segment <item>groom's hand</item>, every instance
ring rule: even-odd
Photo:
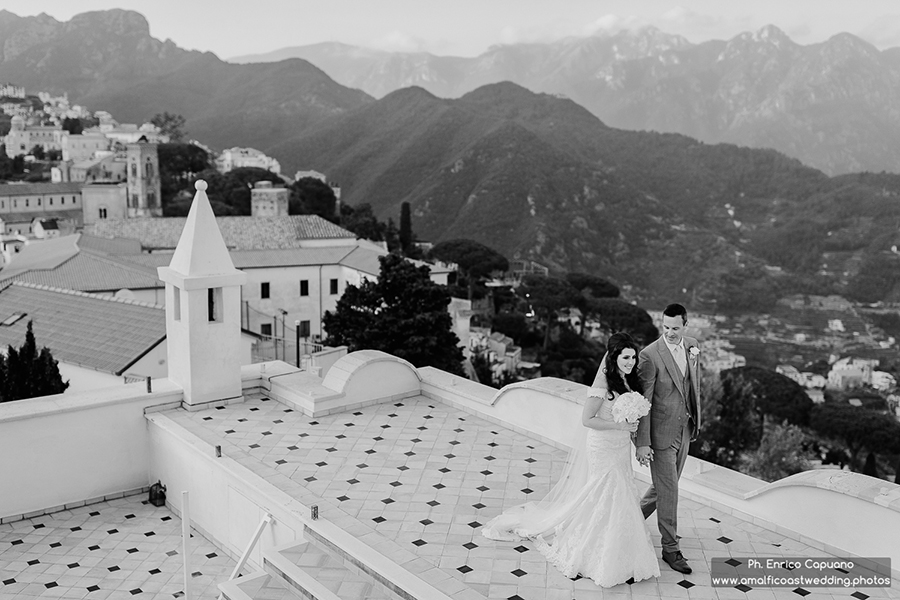
[[[647,466],[653,459],[653,450],[648,446],[641,446],[636,449],[636,458],[639,463],[643,466]]]

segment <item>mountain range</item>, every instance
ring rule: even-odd
[[[760,309],[786,293],[861,292],[861,277],[882,277],[862,299],[873,301],[890,297],[899,278],[881,276],[900,265],[892,248],[900,243],[900,175],[849,175],[833,178],[773,150],[758,150],[727,144],[710,145],[682,135],[627,131],[609,127],[573,101],[530,91],[509,82],[483,86],[457,99],[441,99],[419,87],[401,89],[373,102],[311,126],[305,133],[270,149],[288,166],[324,170],[339,183],[349,204],[370,203],[382,218],[398,217],[402,201],[411,203],[414,230],[420,238],[434,242],[465,236],[493,247],[511,258],[534,259],[557,270],[601,273],[628,287],[631,295],[655,300],[681,298],[696,303],[711,299],[734,308]]]
[[[342,186],[342,200],[352,205],[371,203],[380,219],[398,218],[402,202],[411,202],[414,231],[421,240],[437,241],[463,237],[483,242],[512,259],[533,259],[559,271],[584,271],[611,278],[637,300],[659,302],[678,300],[740,310],[764,310],[784,294],[840,292],[864,301],[900,299],[900,175],[855,173],[832,177],[778,151],[709,143],[680,134],[625,130],[611,126],[582,105],[557,93],[538,93],[512,82],[487,83],[456,98],[441,98],[420,86],[401,88],[378,99],[333,81],[323,70],[298,57],[260,64],[230,64],[209,53],[188,51],[150,37],[146,19],[134,12],[114,10],[81,14],[64,24],[44,15],[22,18],[0,10],[0,80],[57,93],[67,92],[71,101],[111,112],[119,121],[141,122],[164,110],[184,115],[189,135],[212,147],[253,146],[280,160],[285,173],[314,168]],[[714,123],[740,113],[747,130],[760,129],[764,115],[783,115],[777,102],[760,108],[772,81],[785,80],[775,42],[777,31],[742,38],[746,47],[770,49],[773,58],[764,60],[757,51],[731,58],[727,46],[740,55],[740,40],[696,45],[651,30],[629,38],[635,46],[617,46],[619,55],[647,53],[651,38],[670,39],[669,58],[634,58],[621,80],[635,106],[649,106],[661,92],[640,94],[640,82],[655,70],[667,72],[681,64],[688,79],[693,65],[717,56],[749,65],[733,75],[711,74],[704,80],[709,114],[688,102],[699,83],[646,85],[648,90],[680,91],[673,108]],[[883,127],[886,138],[892,130],[871,95],[873,106],[844,123],[838,111],[819,107],[810,118],[852,137],[866,123]],[[544,52],[537,46],[508,55],[495,48],[498,63],[516,64],[523,73],[545,65],[527,52]],[[873,76],[861,62],[851,68],[838,61],[861,85]],[[837,53],[842,39],[851,50],[860,45],[846,36],[821,45]],[[714,91],[730,76],[731,101],[719,98]],[[870,58],[887,65],[894,53],[875,51]],[[834,71],[826,61],[809,68],[823,76]],[[840,96],[823,82],[815,98]],[[797,118],[799,137],[810,133],[808,122]],[[895,85],[888,80],[880,93],[889,100]],[[609,101],[623,115],[629,103]],[[849,88],[844,103],[856,106]],[[591,39],[592,44],[609,44],[608,38]]]
[[[338,82],[380,97],[403,87],[418,86],[440,97],[455,98],[488,83],[511,81],[536,92],[563,95],[580,104],[610,126],[625,129],[681,133],[709,143],[727,142],[758,148],[774,148],[828,174],[868,171],[900,171],[900,47],[881,51],[858,37],[843,32],[824,42],[805,46],[794,43],[784,32],[771,25],[753,33],[744,33],[726,41],[714,40],[696,44],[653,28],[566,39],[553,43],[499,45],[474,58],[437,56],[426,53],[391,53],[332,43],[287,48],[266,54],[232,58],[234,62],[259,62],[296,57],[317,65]]]
[[[211,53],[184,50],[169,40],[163,42],[151,37],[146,19],[137,12],[116,9],[77,14],[69,22],[60,22],[45,14],[23,18],[0,9],[0,81],[11,81],[27,89],[67,94],[71,102],[110,112],[119,122],[144,122],[164,111],[185,116],[189,135],[219,149],[236,145],[265,147],[296,134],[312,122],[373,100],[366,93],[340,85],[308,62],[295,58],[274,63],[241,65],[224,62]]]

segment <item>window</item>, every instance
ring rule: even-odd
[[[179,287],[173,287],[173,316],[175,321],[181,321],[181,296]],[[104,211],[106,209],[100,209]]]
[[[263,336],[272,337],[272,324],[270,323],[260,324],[260,332]]]
[[[29,207],[30,201],[30,199],[26,198],[25,201],[25,207]]]
[[[17,206],[17,199],[13,199],[13,208],[16,208]]]
[[[266,299],[270,298],[270,282],[261,282],[260,295],[262,299]]]
[[[222,288],[208,288],[208,322],[222,322]]]
[[[153,209],[156,205],[156,201],[155,194],[153,191],[148,191],[147,194],[147,199],[148,207]]]
[[[107,217],[107,208],[103,207],[99,208],[99,218],[102,219],[106,219]]]
[[[334,295],[338,294],[338,279],[330,279],[330,295]]]
[[[37,206],[41,206],[42,205],[41,198],[38,198],[37,201]]]
[[[9,316],[4,321],[0,322],[0,326],[10,326],[14,324],[26,316],[26,313],[16,312]]]
[[[61,197],[61,204],[65,204],[65,198],[63,197]]]
[[[308,338],[310,335],[310,320],[301,320],[300,323],[300,337],[304,338]]]
[[[305,296],[309,296],[309,281],[307,280],[301,280],[300,283],[300,295],[301,297]]]
[[[50,197],[49,202],[49,203],[52,207],[53,203],[53,199],[54,198]]]

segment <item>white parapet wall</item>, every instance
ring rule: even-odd
[[[82,505],[142,489],[148,486],[150,444],[145,412],[149,407],[180,404],[183,395],[180,388],[164,379],[152,381],[153,393],[148,393],[144,382],[125,385],[118,383],[113,387],[74,394],[64,394],[0,403],[0,480],[5,491],[0,494],[0,518],[5,522]]]

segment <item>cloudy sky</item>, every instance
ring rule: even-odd
[[[183,48],[212,51],[222,59],[326,41],[336,41],[373,48],[404,51],[426,51],[443,55],[475,56],[495,44],[553,40],[568,36],[584,36],[600,31],[653,25],[669,33],[681,34],[692,42],[730,38],[743,31],[753,30],[774,23],[800,44],[818,43],[841,31],[853,33],[881,48],[900,46],[900,2],[893,0],[685,0],[679,2],[660,0],[255,0],[251,2],[221,0],[2,0],[0,6],[22,17],[44,12],[63,22],[79,12],[117,8],[136,10],[148,19],[152,36],[162,39],[170,38]]]

